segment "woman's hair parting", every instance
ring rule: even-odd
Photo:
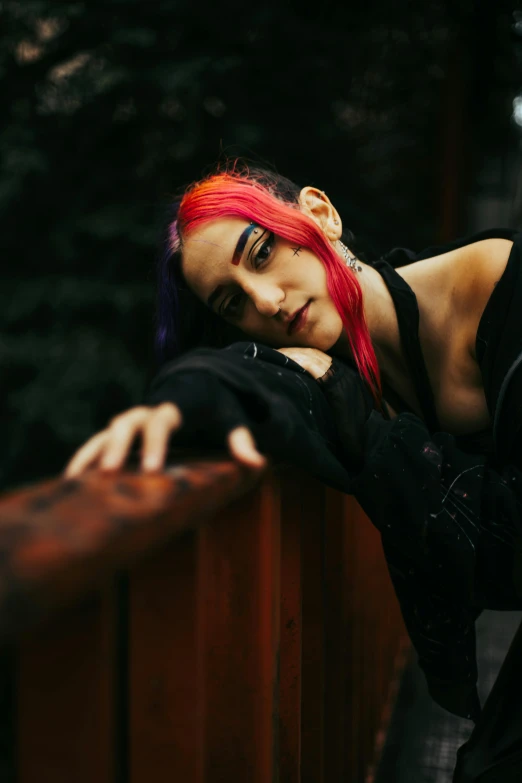
[[[283,238],[308,248],[315,253],[325,266],[329,293],[339,313],[349,341],[356,366],[379,405],[382,396],[379,369],[364,316],[362,293],[356,274],[345,265],[315,222],[300,210],[298,200],[300,188],[288,179],[272,172],[236,162],[224,170],[220,170],[189,186],[173,207],[158,265],[158,289],[156,347],[158,362],[163,362],[196,345],[221,347],[234,341],[244,339],[244,335],[213,313],[190,292],[184,283],[181,271],[181,260],[184,239],[207,221],[229,217],[239,217],[257,224]]]

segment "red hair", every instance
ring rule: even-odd
[[[286,239],[311,250],[325,265],[328,290],[344,326],[357,368],[380,408],[382,395],[379,368],[364,315],[362,291],[355,273],[347,267],[334,250],[324,234],[311,217],[303,213],[296,202],[285,203],[255,181],[229,173],[219,173],[197,183],[186,192],[180,203],[176,221],[172,224],[170,236],[171,251],[178,251],[184,238],[206,222],[226,217],[239,217],[259,225]]]

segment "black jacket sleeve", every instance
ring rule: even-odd
[[[192,384],[195,406],[200,407],[199,395],[209,378],[218,379],[220,384],[233,393],[243,423],[251,429],[259,449],[279,462],[288,462],[315,475],[328,485],[345,492],[349,491],[351,475],[345,464],[334,416],[316,381],[299,365],[279,352],[258,343],[235,343],[225,349],[198,349],[166,364],[153,381],[143,401],[151,405],[170,400],[175,401],[181,376]],[[213,412],[209,411],[206,420],[211,420]],[[209,445],[224,445],[222,440]],[[194,442],[199,445],[201,440],[199,436]],[[219,405],[216,397],[215,407]]]

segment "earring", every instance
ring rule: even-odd
[[[347,247],[339,240],[338,241],[342,252],[347,266],[355,272],[361,272],[362,268],[357,262],[356,257],[351,255]]]
[[[339,220],[335,220],[333,221],[335,225],[339,225]]]

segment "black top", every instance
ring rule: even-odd
[[[371,264],[381,275],[391,295],[396,311],[401,343],[408,368],[423,413],[423,417],[430,430],[434,432],[441,430],[438,421],[434,398],[429,379],[419,338],[419,312],[417,300],[413,291],[406,281],[398,274],[392,266],[382,258]],[[393,390],[388,389],[388,393],[399,403],[399,412],[408,411],[414,413],[406,404]]]
[[[438,432],[442,429],[439,423],[433,394],[419,337],[419,309],[415,294],[409,285],[383,257],[371,264],[382,276],[392,298],[396,312],[401,343],[409,374],[412,380],[422,412],[423,418],[431,432]],[[488,428],[473,433],[456,436],[458,446],[469,453],[493,454],[492,428]],[[383,382],[384,399],[388,399],[398,413],[405,412],[415,413],[400,396],[396,391]],[[435,255],[447,252],[449,246],[439,246]],[[408,254],[408,263],[418,259],[412,254]]]
[[[216,396],[216,406],[230,406],[230,391],[237,403],[233,413],[251,428],[260,449],[275,459],[288,461],[313,473],[327,484],[355,496],[380,533],[387,563],[408,632],[417,651],[432,696],[440,705],[459,715],[476,718],[480,710],[476,688],[477,675],[474,621],[483,608],[506,609],[522,608],[522,548],[520,542],[522,498],[522,473],[518,467],[522,434],[522,234],[500,228],[418,253],[396,248],[375,264],[390,289],[398,316],[404,350],[422,408],[424,421],[408,410],[389,421],[374,409],[363,423],[363,462],[355,464],[346,446],[354,437],[344,437],[344,430],[352,426],[355,411],[364,409],[353,395],[352,374],[341,371],[332,388],[328,382],[324,388],[292,360],[259,343],[237,343],[223,350],[199,349],[165,365],[155,379],[144,401],[150,405],[179,398],[180,376],[192,387],[195,398],[209,382],[209,375],[227,390],[227,396]],[[419,260],[489,237],[501,237],[514,241],[506,269],[488,301],[478,327],[476,346],[487,404],[494,425],[488,434],[494,449],[464,448],[464,439],[440,431],[418,336],[418,309],[414,294],[392,267]],[[207,438],[209,428],[203,422],[199,435]]]

